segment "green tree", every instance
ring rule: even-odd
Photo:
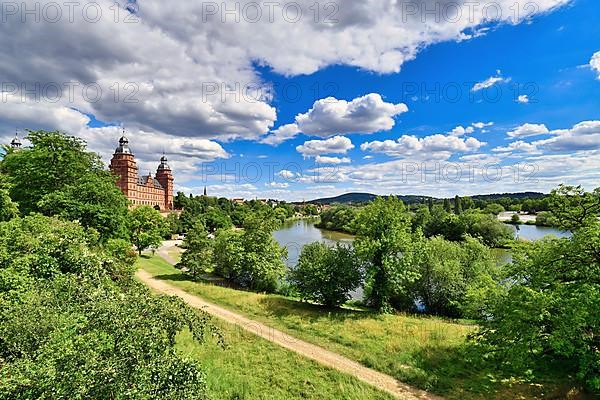
[[[0,320],[0,353],[4,361],[0,366],[0,399],[9,400],[78,398],[99,399],[160,399],[205,398],[205,377],[197,364],[180,356],[174,346],[176,333],[190,327],[197,341],[202,338],[207,320],[186,307],[181,300],[154,295],[138,284],[132,283],[130,288],[118,285],[106,278],[80,279],[74,276],[64,276],[40,282],[15,301],[3,304]]]
[[[511,223],[517,225],[521,223],[521,221],[520,217],[518,213],[516,213],[512,215],[511,219]]]
[[[182,224],[179,217],[177,213],[173,212],[172,212],[168,214],[167,219],[166,221],[168,226],[169,234],[172,235],[178,234],[183,232]]]
[[[494,203],[490,204],[489,204],[484,208],[483,212],[486,213],[496,215],[496,216],[505,211],[505,209],[502,205]]]
[[[394,196],[390,196],[386,199],[378,198],[366,206],[359,212],[356,222],[357,235],[355,243],[356,251],[365,264],[367,289],[366,293],[368,302],[378,309],[385,312],[390,311],[390,300],[395,293],[406,290],[407,285],[411,284],[418,277],[410,267],[409,251],[411,239],[410,233],[411,229],[410,218],[403,203]]]
[[[358,288],[362,280],[361,266],[357,261],[353,249],[339,244],[335,247],[330,247],[322,243],[316,242],[303,247],[297,267],[289,271],[290,282],[304,300],[310,300],[331,307],[337,307],[349,300],[351,291]]]
[[[457,216],[458,215],[462,214],[463,210],[462,204],[462,200],[460,196],[456,195],[454,201],[454,212]]]
[[[460,219],[464,228],[464,232],[463,236],[467,234],[471,236],[479,239],[486,245],[490,247],[502,247],[514,239],[514,233],[511,227],[501,222],[494,216],[490,214],[484,214],[477,212],[474,210],[469,210],[461,215]]]
[[[215,273],[233,282],[238,281],[238,278],[242,273],[244,266],[244,248],[241,231],[230,230],[221,230],[217,231],[214,245],[213,258],[215,266]]]
[[[288,213],[286,209],[281,207],[278,207],[274,209],[274,214],[276,219],[282,223],[286,221],[288,217]]]
[[[587,192],[580,186],[575,187],[571,186],[562,185],[552,191],[549,200],[549,207],[551,212],[559,227],[568,230],[575,230],[590,224],[595,223],[600,215],[600,188],[595,189],[593,192]]]
[[[85,143],[79,138],[67,136],[59,132],[42,131],[29,131],[27,138],[31,143],[30,147],[21,149],[7,154],[0,164],[0,171],[8,176],[10,197],[19,204],[20,210],[23,215],[38,211],[38,203],[45,195],[56,192],[90,174],[106,175],[99,155],[87,151]]]
[[[227,229],[231,227],[232,223],[231,218],[223,211],[219,208],[215,207],[209,207],[208,209],[202,216],[205,222],[206,227],[210,232],[214,232],[219,229]]]
[[[130,211],[128,217],[128,226],[131,234],[131,238],[138,251],[139,255],[147,248],[159,246],[162,242],[163,238],[168,230],[166,221],[157,210],[149,206],[141,206]]]
[[[274,292],[278,287],[286,271],[284,260],[286,256],[286,251],[280,247],[272,236],[273,230],[277,228],[279,222],[268,216],[260,214],[256,215],[248,214],[242,231],[224,230],[218,231],[215,239],[214,254],[215,272],[220,275],[243,287],[259,291]]]
[[[545,211],[544,212],[540,212],[536,217],[536,225],[541,226],[546,226],[550,227],[559,225],[558,221],[555,218],[551,212]]]
[[[200,341],[208,327],[206,316],[188,308],[180,300],[151,294],[146,288],[133,280],[135,254],[124,240],[110,240],[100,247],[79,224],[39,215],[33,215],[0,223],[0,362],[0,399],[63,398],[121,398],[148,399],[156,396],[171,399],[204,397],[204,378],[197,365],[181,358],[174,347],[176,333],[189,328]]]
[[[523,373],[535,363],[547,363],[552,360],[573,368],[589,387],[600,392],[600,295],[600,222],[594,222],[577,230],[572,238],[549,238],[539,241],[522,243],[515,249],[513,263],[505,267],[505,274],[500,295],[484,309],[481,329],[476,339],[489,354],[503,362],[508,362]]]
[[[10,199],[9,191],[5,189],[0,189],[0,222],[8,221],[18,216],[19,212],[18,205]]]
[[[214,269],[212,260],[213,250],[213,241],[208,237],[208,233],[204,225],[201,221],[197,221],[191,230],[187,233],[182,246],[185,250],[177,267],[181,269],[186,269],[195,279],[200,273],[210,272]]]
[[[279,285],[280,281],[284,276],[286,270],[284,262],[286,255],[285,249],[281,248],[272,236],[272,232],[278,227],[278,223],[275,219],[260,215],[250,215],[244,223],[242,237],[242,241],[244,249],[244,257],[242,273],[238,277],[239,283],[254,290],[272,292],[276,290]]]
[[[451,211],[451,207],[450,202],[446,197],[443,201],[443,209],[448,213],[452,212]]]
[[[56,191],[44,195],[37,205],[38,210],[46,215],[57,215],[69,220],[78,220],[85,228],[92,228],[99,232],[103,241],[112,238],[122,238],[127,237],[127,224],[128,200],[117,187],[113,178],[107,174],[86,174],[72,184],[67,185]]]
[[[497,271],[495,259],[487,247],[475,239],[469,238],[460,243],[447,241],[441,237],[413,241],[413,264],[419,276],[411,287],[408,299],[404,299],[400,304],[407,306],[409,311],[417,301],[423,306],[426,313],[451,317],[462,317],[464,309],[468,307],[467,294],[471,291],[476,290],[496,284],[494,280],[497,276]]]

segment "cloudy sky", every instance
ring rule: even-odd
[[[594,15],[600,15],[598,0],[443,0],[283,1],[167,2],[155,0],[59,2],[53,1],[1,1],[0,30],[3,45],[0,55],[0,137],[6,144],[17,129],[56,129],[81,137],[108,162],[124,127],[143,174],[155,169],[164,150],[176,175],[176,190],[200,194],[206,185],[210,195],[251,198],[310,199],[352,191],[443,196],[534,190],[546,192],[561,182],[593,188],[600,186],[600,28]]]

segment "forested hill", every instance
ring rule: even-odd
[[[373,200],[378,197],[378,195],[367,193],[347,193],[335,197],[327,198],[322,198],[313,200],[308,203],[315,204],[332,204],[337,203],[341,204],[358,203],[365,203]],[[417,203],[421,202],[428,197],[413,195],[398,195],[397,197],[401,200],[407,204]]]
[[[313,204],[335,204],[364,203],[374,200],[377,196],[377,195],[369,193],[347,193],[334,197],[317,199],[307,202]],[[485,201],[496,200],[502,198],[520,199],[529,198],[541,198],[545,196],[545,194],[538,192],[523,192],[519,193],[509,193],[495,194],[477,195],[470,197],[474,200],[487,200]],[[397,195],[398,198],[407,204],[419,203],[428,198],[426,196],[410,195]],[[434,198],[434,200],[442,200],[440,199]]]

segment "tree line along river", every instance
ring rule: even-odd
[[[321,229],[315,226],[316,220],[295,220],[286,222],[283,227],[274,233],[274,237],[280,245],[288,248],[288,258],[287,263],[288,267],[292,267],[296,265],[303,246],[316,241],[324,242],[328,244],[343,243],[351,244],[354,238],[352,235],[338,232]],[[515,226],[515,237],[527,240],[539,240],[548,235],[553,235],[559,237],[566,237],[570,236],[570,232],[564,232],[554,228],[531,225],[519,225],[518,230]],[[505,263],[510,262],[510,250],[504,249],[494,249],[494,253],[497,255],[499,263]]]

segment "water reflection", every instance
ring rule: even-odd
[[[323,242],[332,245],[336,243],[344,243],[351,244],[354,238],[352,235],[342,233],[333,231],[323,230],[315,227],[316,220],[298,220],[286,222],[282,228],[274,233],[273,236],[280,245],[288,248],[288,258],[287,263],[288,267],[292,267],[296,265],[303,246],[315,242]]]

